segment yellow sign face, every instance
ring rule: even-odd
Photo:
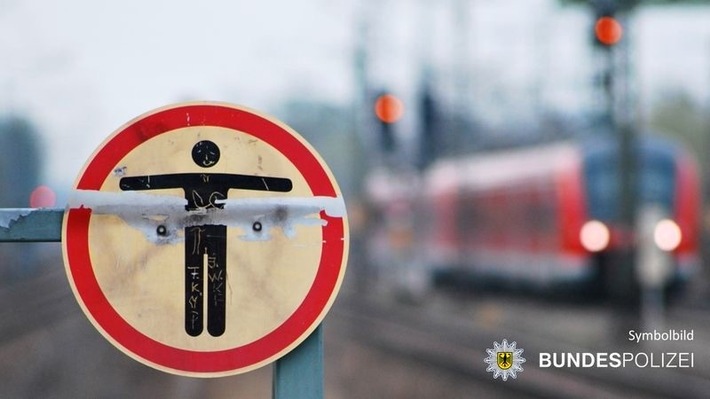
[[[67,273],[78,300],[88,317],[109,340],[133,358],[159,369],[182,375],[211,376],[238,374],[267,364],[293,349],[316,328],[333,302],[344,276],[348,244],[347,225],[341,193],[323,161],[299,135],[277,121],[244,109],[224,104],[201,103],[176,105],[151,112],[126,125],[104,143],[90,159],[76,184],[75,196],[65,217],[63,243]]]

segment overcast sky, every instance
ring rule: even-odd
[[[21,112],[33,118],[44,136],[49,164],[46,180],[70,185],[93,150],[117,127],[146,111],[174,102],[199,99],[230,101],[274,113],[283,99],[297,97],[349,104],[354,91],[353,50],[357,36],[358,16],[366,6],[370,20],[371,76],[401,91],[414,90],[420,71],[419,60],[430,57],[445,72],[467,64],[476,95],[504,115],[506,101],[497,102],[488,98],[510,89],[528,93],[531,87],[538,87],[547,103],[570,104],[588,78],[588,15],[580,9],[560,9],[554,0],[459,1],[466,6],[467,20],[456,20],[455,0],[391,0],[362,2],[357,0],[171,1],[124,0],[119,2],[67,0],[61,2],[0,0],[0,50],[4,56],[0,69],[0,112]],[[710,13],[707,8],[690,10],[679,7],[639,11],[634,35],[639,76],[646,102],[662,89],[681,87],[707,103],[710,82]],[[469,30],[463,40],[457,34],[457,23],[463,23]]]

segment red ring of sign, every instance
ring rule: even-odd
[[[322,314],[336,288],[344,253],[344,224],[342,218],[330,218],[321,214],[329,222],[323,228],[324,243],[318,269],[313,283],[301,304],[285,322],[266,335],[255,341],[232,349],[213,351],[194,351],[177,348],[156,341],[135,329],[114,309],[102,291],[94,273],[89,254],[89,231],[90,211],[83,209],[71,209],[66,220],[66,250],[69,267],[78,294],[93,318],[107,334],[128,351],[151,363],[178,371],[193,373],[227,373],[272,360],[294,342],[304,339]],[[173,130],[190,126],[217,126],[245,132],[273,146],[291,161],[305,178],[314,196],[336,196],[336,190],[329,176],[311,150],[284,128],[265,118],[245,110],[217,104],[196,104],[164,109],[136,120],[117,133],[102,146],[84,169],[76,188],[86,190],[99,190],[121,159],[130,151],[148,139]]]

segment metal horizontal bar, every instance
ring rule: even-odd
[[[0,210],[0,242],[57,242],[61,241],[61,234],[64,209],[58,208],[5,208]]]

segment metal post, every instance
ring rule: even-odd
[[[636,134],[631,115],[631,103],[629,83],[629,39],[625,39],[617,44],[604,47],[602,51],[603,59],[602,83],[606,102],[606,120],[618,143],[618,159],[619,221],[623,230],[623,239],[622,248],[616,256],[615,263],[609,283],[609,292],[614,299],[625,301],[633,299],[635,292],[628,288],[634,286],[634,267],[635,251],[634,244],[636,208],[635,179],[636,160],[635,139]],[[627,26],[627,15],[619,16],[623,26]]]
[[[620,181],[621,221],[628,236],[623,251],[623,261],[620,273],[620,299],[635,299],[635,292],[628,293],[628,288],[621,288],[634,286],[634,274],[636,254],[636,218],[637,206],[636,182],[637,156],[636,131],[632,115],[632,108],[630,88],[630,55],[629,40],[628,38],[615,45],[616,57],[613,61],[614,73],[617,77],[614,88],[614,110],[613,118],[615,129],[620,141],[619,161],[620,173]],[[624,14],[619,17],[623,26],[628,26],[628,15]]]
[[[277,361],[274,368],[273,383],[273,399],[322,399],[324,394],[323,379],[323,339],[322,324],[304,341],[287,355]]]
[[[287,355],[276,361],[273,379],[273,399],[323,399],[323,339],[322,326],[318,326],[314,332],[302,343]],[[39,209],[20,208],[16,209],[0,209],[0,242],[60,242],[64,209]]]

